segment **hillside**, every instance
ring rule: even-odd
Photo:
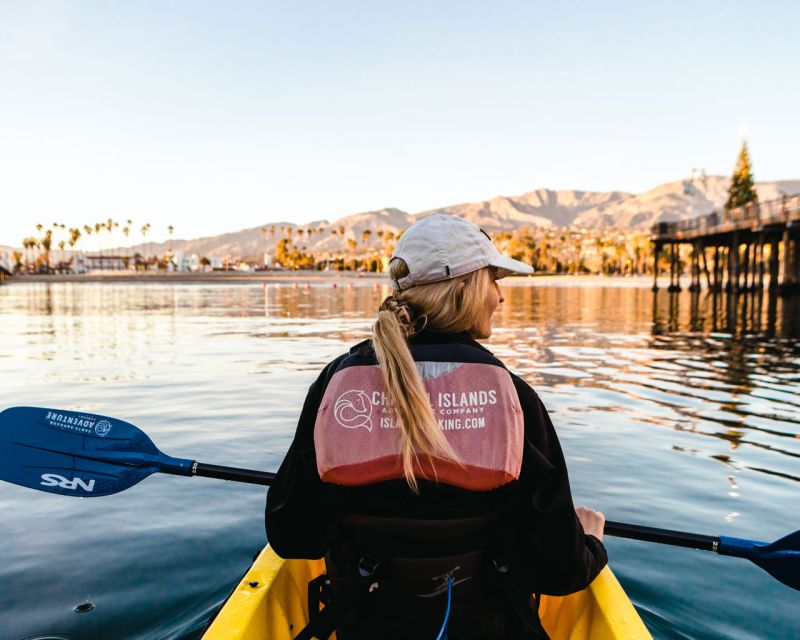
[[[263,226],[209,238],[173,242],[174,249],[202,255],[254,256],[271,249],[275,241],[287,236],[284,229],[291,229],[293,243],[301,250],[318,253],[345,251],[350,240],[360,247],[379,248],[413,222],[433,213],[445,213],[467,218],[491,233],[525,227],[543,228],[573,226],[588,228],[614,227],[635,230],[645,230],[657,222],[690,219],[724,207],[730,178],[719,176],[697,177],[690,183],[683,181],[668,182],[639,194],[620,192],[590,192],[574,190],[556,191],[542,188],[517,196],[499,196],[484,201],[446,206],[412,214],[393,208],[352,214],[331,222],[322,221],[301,225],[288,222],[268,223]],[[763,202],[780,197],[781,192],[791,194],[800,192],[800,180],[760,182],[755,185]],[[164,251],[161,244],[157,250]]]
[[[611,227],[634,230],[647,230],[656,222],[689,219],[723,208],[730,178],[719,176],[700,176],[690,181],[672,181],[638,194],[615,191],[607,192],[592,192],[573,190],[556,191],[542,188],[516,196],[498,196],[484,201],[445,206],[413,214],[394,208],[352,214],[331,222],[322,220],[300,225],[290,222],[267,222],[261,226],[208,237],[185,240],[172,240],[173,251],[202,256],[258,257],[266,251],[273,252],[277,241],[290,236],[295,248],[303,252],[319,254],[348,252],[354,245],[358,250],[388,248],[400,232],[416,220],[437,212],[455,215],[469,219],[491,234],[526,227],[549,228],[571,226],[594,229]],[[781,193],[792,194],[800,192],[800,180],[757,182],[756,186],[761,201],[779,198]],[[149,255],[164,254],[170,243],[147,243],[143,250]],[[137,244],[136,251],[143,251],[142,244]]]

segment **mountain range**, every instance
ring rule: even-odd
[[[346,249],[348,240],[353,240],[361,247],[379,248],[383,243],[382,235],[390,232],[396,235],[415,221],[433,213],[444,213],[467,218],[490,233],[528,227],[548,228],[572,226],[592,229],[611,227],[628,230],[647,230],[657,222],[682,220],[704,215],[724,208],[730,177],[701,175],[690,180],[668,182],[638,194],[617,191],[603,192],[539,189],[516,196],[498,196],[484,201],[452,205],[412,214],[393,208],[352,214],[331,222],[322,220],[300,225],[290,222],[270,222],[262,226],[216,236],[185,241],[173,241],[173,250],[206,255],[255,256],[285,235],[284,229],[291,228],[295,246],[310,252],[340,251]],[[800,180],[756,182],[760,202],[800,192]],[[338,233],[339,228],[344,228],[344,236]],[[152,249],[163,250],[163,244]],[[361,234],[369,230],[368,238]]]
[[[268,222],[261,226],[209,237],[186,240],[172,240],[173,251],[207,256],[255,257],[272,248],[290,229],[295,247],[308,252],[344,251],[353,240],[360,248],[381,248],[389,232],[395,236],[413,222],[433,213],[445,213],[467,218],[490,233],[528,227],[551,228],[572,226],[593,229],[612,227],[627,230],[647,230],[656,222],[690,219],[722,209],[726,200],[730,178],[722,176],[706,176],[702,174],[687,180],[668,182],[638,194],[617,191],[603,192],[539,189],[516,196],[498,196],[484,201],[452,205],[412,214],[393,208],[352,214],[333,221],[320,220],[300,225],[290,222]],[[800,180],[756,182],[760,202],[776,199],[783,193],[790,195],[800,192]],[[164,253],[169,243],[148,243],[146,249],[148,255]]]

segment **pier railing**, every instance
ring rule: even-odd
[[[731,210],[715,211],[710,214],[683,221],[658,223],[652,227],[653,241],[685,240],[698,237],[725,233],[747,229],[752,230],[767,226],[786,225],[800,221],[800,194],[793,195],[759,203],[752,203]]]

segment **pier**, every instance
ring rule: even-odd
[[[657,283],[659,259],[662,255],[668,260],[670,277],[669,291],[680,291],[681,259],[681,245],[690,246],[689,269],[691,278],[690,291],[699,291],[703,280],[710,291],[736,292],[762,290],[767,277],[769,290],[781,293],[797,290],[800,286],[800,193],[778,199],[717,212],[689,220],[658,223],[652,227],[652,241],[654,245],[654,275],[653,290],[658,291]]]

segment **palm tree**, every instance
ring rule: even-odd
[[[147,264],[146,247],[145,238],[151,227],[150,223],[145,223],[140,230],[143,240],[143,260],[145,267],[145,271],[147,268]]]
[[[128,268],[131,255],[131,246],[126,246],[124,250],[124,263]],[[130,224],[126,224],[122,229],[123,234],[125,238],[125,244],[127,245],[127,243],[131,230]]]
[[[43,250],[43,255],[46,269],[49,273],[50,267],[50,252],[52,244],[52,230],[48,229],[45,233],[43,240],[41,242],[41,246]]]
[[[99,222],[94,224],[94,230],[95,234],[98,253],[101,257],[102,255],[101,240],[100,235],[100,231],[104,228],[104,224]]]
[[[108,218],[105,224],[104,223],[104,228],[108,231],[109,235],[109,257],[112,257],[111,252],[113,245],[113,232],[114,228],[119,226],[119,224],[115,222],[112,218]]]
[[[167,228],[169,236],[169,252],[172,253],[172,236],[174,232],[175,229],[173,225],[169,225]]]
[[[75,257],[74,254],[74,250],[81,237],[81,231],[77,228],[70,228],[69,231],[70,238],[69,239],[69,243],[70,247],[73,252],[72,261]]]
[[[36,243],[35,239],[31,237],[27,237],[23,239],[22,244],[25,251],[26,271],[30,272],[31,268],[32,261],[32,257],[29,253],[29,251],[32,255],[32,250]]]

